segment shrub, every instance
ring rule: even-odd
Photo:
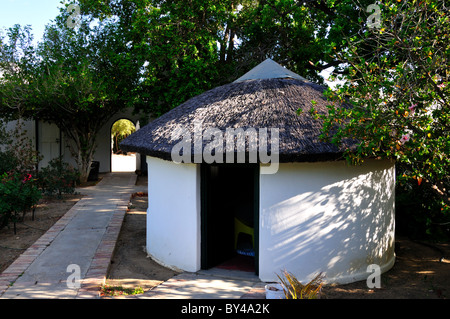
[[[11,218],[12,212],[11,200],[10,199],[9,194],[13,193],[14,187],[10,180],[7,180],[7,173],[3,173],[0,177],[0,229],[8,225]]]
[[[401,164],[396,164],[396,180],[397,180],[395,193],[396,223],[396,232],[401,235],[407,236],[413,239],[419,240],[446,241],[450,240],[450,206],[447,199],[450,198],[450,176],[434,183],[416,176],[412,176],[411,172]]]
[[[0,150],[0,228],[7,226],[11,221],[15,224],[19,219],[21,214],[23,219],[26,212],[31,210],[38,202],[42,195],[37,185],[36,176],[35,171],[40,158],[39,153],[34,149],[32,141],[28,138],[26,132],[23,128],[22,120],[18,120],[14,129],[10,131],[6,131],[4,123],[0,118]]]
[[[0,176],[4,173],[9,172],[15,169],[18,165],[18,161],[14,156],[11,151],[7,150],[8,151],[0,151]]]
[[[75,191],[76,183],[79,178],[78,171],[74,167],[67,163],[63,161],[61,157],[58,157],[49,162],[48,166],[41,169],[39,173],[39,180],[40,186],[44,194],[52,196],[56,194],[59,198],[62,194],[73,194]]]
[[[437,192],[433,190],[429,183],[423,182],[419,184],[416,179],[401,179],[397,182],[396,189],[396,225],[397,233],[401,235],[405,235],[413,239],[421,240],[442,241],[446,241],[450,240],[450,208],[443,202],[442,197]],[[443,189],[449,189],[450,185],[449,181],[443,181],[444,186]]]
[[[25,175],[15,172],[11,172],[9,173],[3,173],[0,177],[0,228],[7,226],[12,220],[15,230],[15,224],[20,218],[20,214],[22,214],[22,220],[24,217],[26,212],[30,211],[38,202],[42,195],[40,190],[36,185],[36,181],[30,173]]]

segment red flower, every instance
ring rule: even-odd
[[[22,183],[24,183],[30,180],[31,180],[32,176],[31,174],[27,174],[22,181]]]

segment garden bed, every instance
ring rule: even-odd
[[[423,242],[414,241],[407,238],[398,236],[396,240],[396,261],[393,267],[385,273],[381,275],[381,288],[368,289],[366,281],[362,281],[346,285],[324,286],[323,289],[324,297],[330,299],[403,299],[446,299],[450,298],[450,246],[448,243],[434,244]]]
[[[25,216],[23,221],[16,223],[16,235],[14,232],[12,222],[9,227],[6,227],[0,230],[0,273],[4,271],[9,265],[37,240],[61,217],[74,205],[83,197],[79,194],[73,195],[63,194],[60,199],[53,197],[44,197],[39,201],[34,214],[34,220],[32,220],[32,213],[28,212]]]

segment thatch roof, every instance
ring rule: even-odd
[[[236,80],[234,81],[235,83],[244,81],[249,80],[262,79],[285,78],[289,78],[298,79],[303,81],[307,81],[306,79],[295,73],[283,67],[277,63],[270,59],[267,59],[252,69]]]
[[[318,85],[307,81],[294,73],[284,73],[285,69],[276,71],[275,67],[272,78],[260,70],[242,78],[238,81],[218,87],[192,98],[153,121],[128,137],[121,144],[121,148],[125,151],[133,151],[171,161],[171,152],[173,147],[180,142],[181,138],[173,140],[172,134],[182,127],[188,129],[192,137],[194,136],[194,123],[201,123],[202,131],[211,128],[218,128],[224,135],[229,128],[256,129],[267,128],[270,134],[272,128],[279,128],[279,162],[320,161],[337,159],[342,156],[342,151],[332,144],[319,141],[322,123],[313,118],[309,112],[312,106],[311,100],[318,102],[314,107],[319,113],[326,112],[329,103],[323,95],[324,88]],[[195,154],[202,151],[209,141],[204,141],[201,150],[197,149],[192,145],[191,151],[193,163]],[[299,107],[304,111],[301,115],[296,114]],[[273,146],[268,138],[269,148]],[[248,153],[248,144],[245,149]]]

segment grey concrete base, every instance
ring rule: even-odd
[[[259,279],[249,276],[245,273],[241,274],[232,274],[218,270],[214,270],[209,273],[205,270],[200,273],[183,273],[176,276],[158,286],[154,289],[141,295],[134,296],[135,299],[239,299],[251,290],[262,285]]]

